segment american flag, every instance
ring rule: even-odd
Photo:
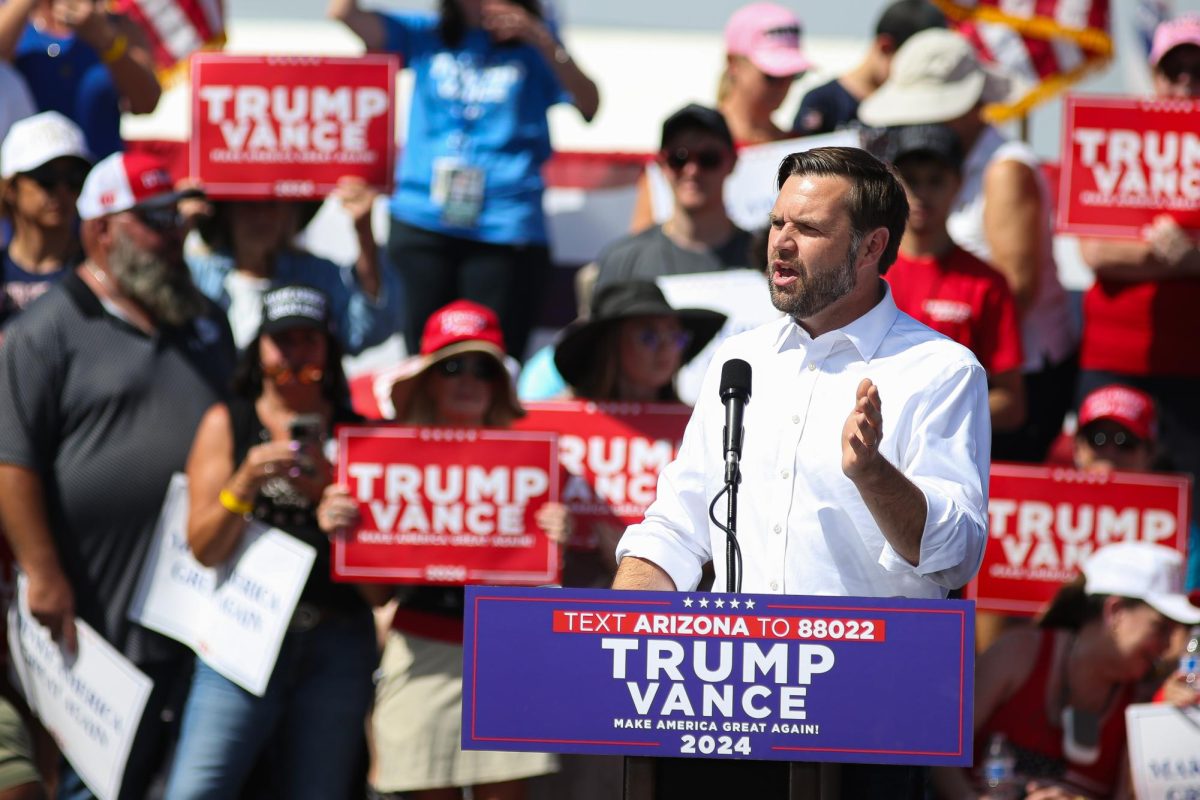
[[[178,80],[190,54],[202,49],[213,49],[221,47],[225,40],[224,12],[221,0],[116,0],[116,10],[128,16],[145,31],[155,58],[160,80],[166,85]]]
[[[1016,79],[1023,90],[1006,102],[989,106],[985,111],[990,122],[1001,122],[1025,116],[1032,107],[1057,95],[1093,70],[1107,63],[1114,51],[1110,30],[1110,0],[932,0],[973,44],[982,60],[998,67]]]

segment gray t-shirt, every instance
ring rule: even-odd
[[[703,252],[680,247],[663,233],[661,226],[655,226],[642,232],[619,240],[605,249],[597,259],[598,267],[597,286],[618,282],[634,280],[652,281],[660,276],[711,272],[751,266],[752,234],[735,227],[731,236],[718,248]]]
[[[7,328],[0,354],[0,461],[29,468],[42,478],[49,524],[61,563],[75,594],[76,613],[133,661],[145,664],[178,655],[182,646],[125,619],[171,474],[183,470],[197,426],[205,410],[224,395],[233,364],[234,350],[227,322],[215,304],[204,317],[181,329],[163,328],[151,336],[109,313],[74,271],[32,305]]]

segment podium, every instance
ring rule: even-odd
[[[464,642],[463,749],[625,755],[624,796],[629,800],[672,797],[683,780],[697,780],[711,797],[722,779],[755,785],[754,797],[810,799],[839,796],[840,765],[970,766],[971,760],[974,607],[967,601],[483,587],[467,587]],[[849,766],[848,781],[865,768]]]

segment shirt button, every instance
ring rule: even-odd
[[[774,581],[770,582],[770,587],[772,591],[778,591],[779,587],[778,583]]]
[[[781,471],[781,478],[785,479],[789,479],[790,475],[789,471],[785,469]]]
[[[791,419],[791,421],[795,424],[799,424],[800,422],[800,416],[798,415],[793,415]]]
[[[810,362],[808,366],[809,371],[815,371],[817,368],[817,364],[816,366],[815,362]]]
[[[776,524],[773,529],[776,534],[778,534],[782,532],[782,528],[780,524]]]

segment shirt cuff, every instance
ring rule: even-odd
[[[923,495],[926,510],[918,564],[914,565],[895,551],[886,538],[878,563],[889,572],[910,572],[920,576],[926,576],[960,565],[965,554],[964,546],[946,533],[953,532],[958,515],[951,500],[942,494],[915,483]]]
[[[701,565],[696,556],[678,544],[671,541],[667,535],[644,529],[640,524],[627,528],[616,549],[616,557],[618,564],[625,556],[631,556],[651,562],[668,574],[678,591],[693,591],[698,584],[701,576]]]

